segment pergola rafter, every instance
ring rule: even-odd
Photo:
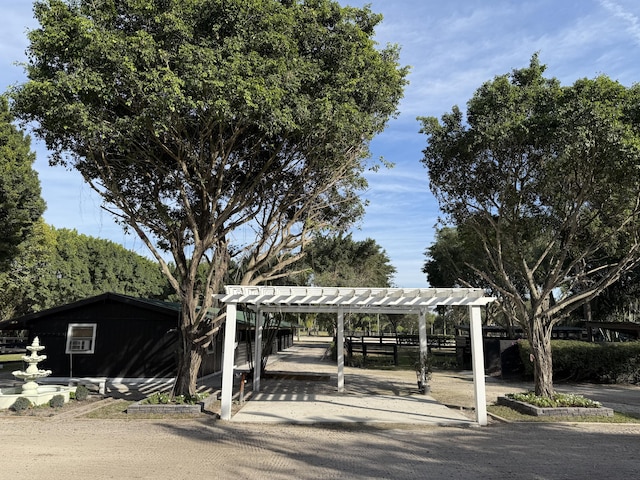
[[[225,294],[216,295],[217,299],[227,306],[225,334],[221,407],[221,418],[228,421],[231,417],[231,407],[234,361],[234,349],[236,330],[236,304],[243,304],[257,312],[255,351],[255,358],[262,358],[262,313],[272,312],[317,313],[333,313],[337,314],[338,391],[344,391],[344,313],[419,314],[420,352],[426,357],[427,348],[426,329],[426,311],[440,305],[469,307],[475,400],[477,421],[481,426],[487,423],[481,319],[480,309],[496,299],[485,296],[483,289],[463,288],[442,289],[426,288],[358,288],[336,287],[260,286],[244,286],[232,285],[225,287]],[[254,374],[254,390],[260,390],[260,362],[256,362],[256,370]]]

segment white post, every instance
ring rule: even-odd
[[[338,373],[338,392],[344,392],[344,315],[343,308],[339,307],[337,315],[337,342],[336,349],[337,353]]]
[[[258,392],[260,391],[261,366],[262,346],[263,322],[263,316],[262,311],[258,308],[256,315],[255,349],[254,364],[253,391]]]
[[[420,351],[419,356],[419,360],[420,376],[419,381],[422,385],[418,386],[423,389],[423,393],[427,394],[426,382],[427,380],[426,361],[428,353],[426,324],[426,309],[420,309],[419,314],[419,347]]]
[[[222,387],[221,396],[221,420],[231,420],[232,395],[234,370],[235,350],[236,324],[236,303],[228,303],[226,307],[226,316],[224,341],[223,362]]]
[[[474,384],[474,393],[477,423],[482,426],[487,425],[486,393],[485,386],[483,345],[481,315],[481,308],[478,306],[469,306],[472,359],[472,364]]]

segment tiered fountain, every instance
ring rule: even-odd
[[[5,388],[0,389],[0,409],[6,409],[12,406],[16,399],[20,397],[24,397],[31,401],[32,404],[37,405],[48,403],[51,398],[56,395],[63,395],[65,402],[69,402],[69,396],[72,388],[68,387],[53,385],[42,386],[37,384],[36,380],[51,375],[52,371],[38,369],[37,364],[48,357],[39,354],[45,347],[40,345],[38,337],[35,337],[31,345],[26,347],[30,354],[22,356],[22,360],[29,365],[24,371],[20,370],[14,371],[11,374],[17,378],[21,379],[25,382],[21,387]]]

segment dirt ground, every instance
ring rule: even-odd
[[[189,419],[86,418],[85,414],[101,402],[72,406],[51,416],[24,416],[6,415],[0,418],[3,458],[0,474],[1,479],[19,478],[27,474],[32,478],[63,479],[74,477],[97,479],[217,478],[246,479],[306,479],[351,478],[355,479],[478,478],[549,479],[600,478],[639,478],[640,470],[637,454],[640,449],[640,424],[506,424],[495,422],[484,428],[422,427],[407,425],[289,425],[239,424],[217,420],[212,414]],[[435,373],[432,383],[432,395],[443,403],[460,407],[472,407],[471,376],[466,372]],[[488,379],[487,396],[490,402],[497,395],[528,385],[506,384]],[[398,383],[399,372],[373,372],[381,383],[387,378]],[[403,372],[408,382],[414,372]]]
[[[482,428],[425,427],[415,428],[405,425],[366,426],[353,424],[306,426],[253,424],[235,424],[204,416],[187,420],[114,420],[56,416],[48,418],[28,417],[7,417],[0,419],[3,457],[0,479],[29,477],[47,479],[87,478],[96,479],[218,478],[245,479],[308,479],[349,478],[358,479],[475,478],[550,479],[593,478],[639,478],[640,468],[637,458],[640,445],[640,425],[548,424],[495,424]]]
[[[90,478],[95,479],[180,479],[203,478],[239,479],[401,479],[432,478],[465,479],[566,479],[587,478],[612,479],[640,477],[640,424],[544,423],[510,423],[492,422],[486,427],[447,427],[383,424],[349,424],[295,425],[222,422],[212,414],[185,419],[136,419],[122,415],[105,418],[87,418],[87,413],[96,407],[117,401],[108,399],[69,407],[50,415],[0,415],[0,436],[2,443],[0,480],[28,477],[46,479]],[[470,409],[474,404],[471,372],[435,372],[431,384],[432,396],[440,402],[455,408]],[[414,372],[368,371],[360,388],[369,388],[372,394],[391,385],[415,384]],[[530,388],[527,383],[506,383],[498,379],[487,378],[486,389],[489,404],[500,394]],[[640,391],[631,389],[633,396]]]

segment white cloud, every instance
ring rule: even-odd
[[[618,3],[610,0],[600,0],[600,4],[606,9],[610,11],[614,16],[621,20],[626,26],[626,30],[638,46],[640,46],[640,19],[638,15],[626,9]]]

